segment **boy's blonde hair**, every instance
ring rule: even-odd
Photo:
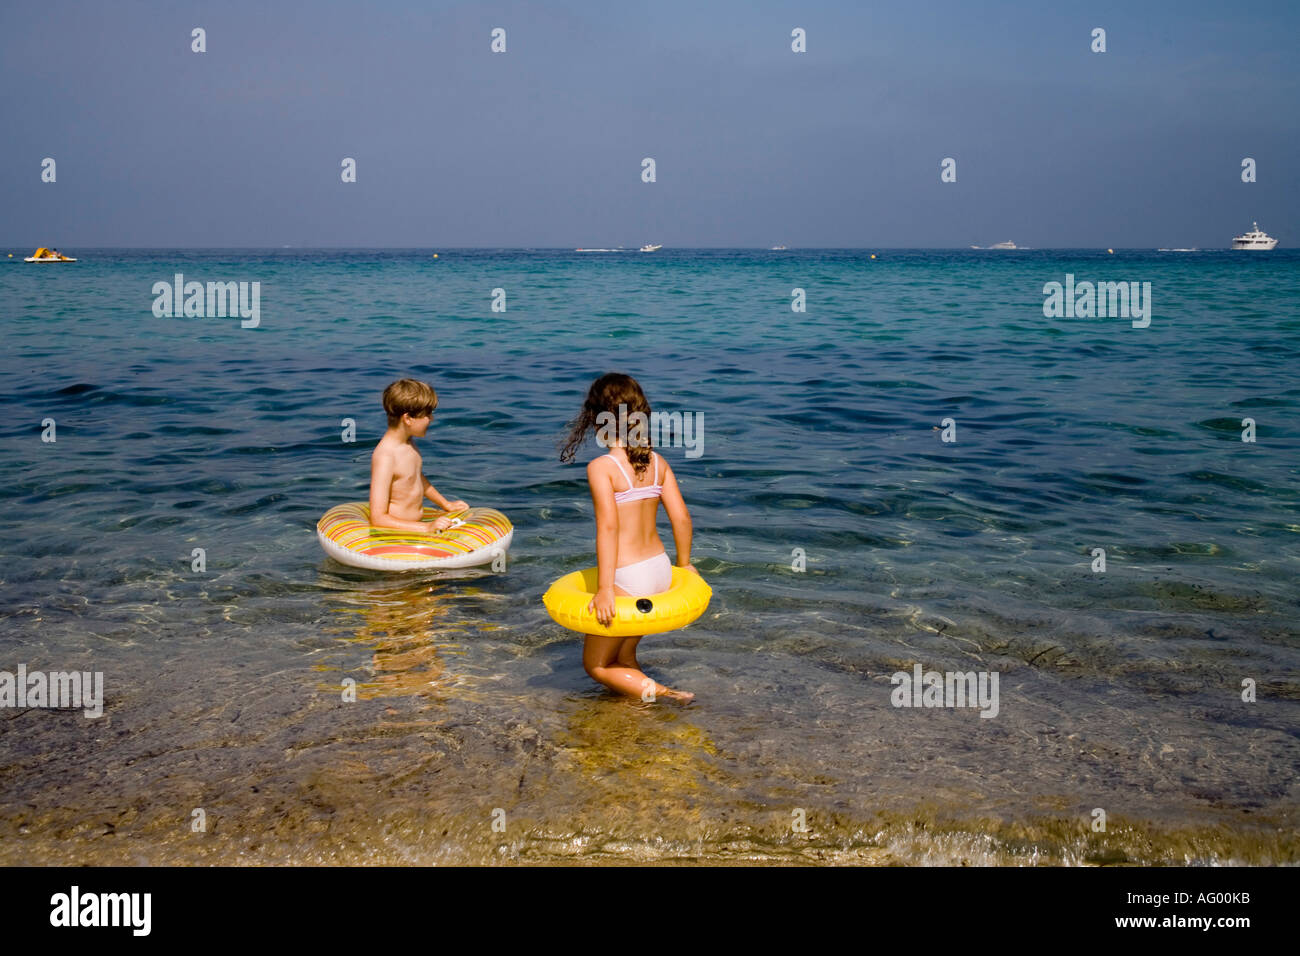
[[[400,422],[404,414],[410,414],[417,417],[436,408],[438,401],[436,393],[432,386],[425,382],[409,379],[401,379],[390,384],[385,390],[382,397],[382,403],[387,416],[389,427],[396,427]]]

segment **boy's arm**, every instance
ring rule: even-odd
[[[442,509],[448,511],[463,510],[469,507],[464,501],[449,501],[441,494],[437,490],[422,473],[421,475],[424,496],[431,500]]]
[[[370,493],[370,522],[371,526],[410,531],[421,534],[428,534],[432,529],[428,523],[399,518],[388,513],[389,508],[393,474],[393,461],[391,455],[383,452],[376,452],[372,457],[372,467]]]

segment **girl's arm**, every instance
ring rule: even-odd
[[[691,563],[691,552],[693,528],[691,519],[673,472],[665,460],[665,475],[662,482],[661,500],[672,525],[677,555],[676,566],[693,569]]]
[[[601,624],[608,624],[613,618],[615,607],[614,580],[618,556],[618,542],[619,522],[612,481],[608,474],[604,474],[596,459],[589,463],[587,470],[590,491],[595,509],[598,580],[597,591],[589,605],[589,610],[593,610]]]

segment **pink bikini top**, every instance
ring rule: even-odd
[[[616,504],[661,497],[662,487],[659,482],[658,456],[652,452],[655,466],[654,480],[652,484],[642,487],[635,487],[620,461],[611,454],[606,456],[612,459],[629,485],[629,489],[621,492],[615,492]]]

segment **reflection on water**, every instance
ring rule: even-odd
[[[389,577],[350,592],[333,592],[330,596],[335,617],[324,629],[327,634],[338,634],[340,640],[362,652],[370,651],[369,678],[355,682],[355,698],[361,700],[412,694],[440,702],[459,680],[443,659],[461,652],[459,644],[439,642],[438,635],[451,628],[472,628],[477,622],[463,617],[455,619],[455,607],[446,597],[441,586],[422,580],[412,582],[406,577]],[[335,669],[321,663],[316,669],[321,671]],[[340,674],[340,680],[350,675]]]

